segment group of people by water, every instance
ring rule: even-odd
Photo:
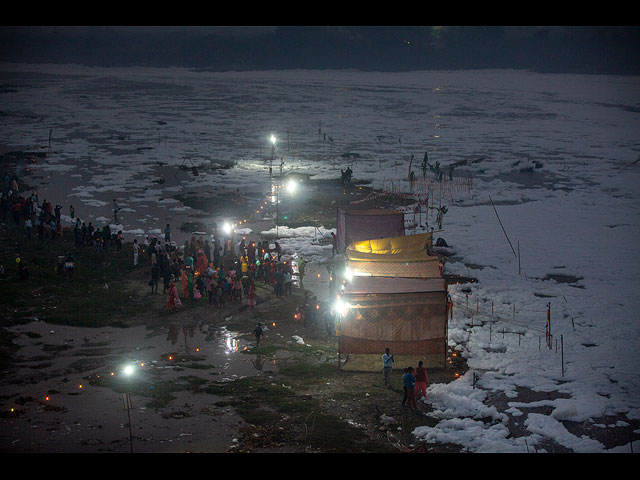
[[[426,388],[428,384],[428,376],[427,371],[422,360],[420,360],[417,367],[409,366],[404,368],[402,377],[403,395],[402,405],[410,408],[417,409],[416,399],[426,396]],[[391,374],[395,360],[393,355],[390,351],[390,348],[386,348],[385,352],[382,356],[383,368],[383,377],[386,388],[391,389]]]
[[[301,257],[297,258],[295,272],[292,258],[282,256],[282,250],[277,240],[272,248],[268,240],[247,242],[244,237],[236,245],[229,236],[220,241],[218,235],[212,235],[212,242],[194,235],[180,248],[172,241],[170,223],[164,230],[164,238],[146,235],[141,243],[133,239],[133,267],[138,268],[146,262],[151,271],[151,278],[148,284],[152,294],[158,293],[159,279],[163,280],[163,293],[166,297],[165,311],[176,310],[185,299],[194,300],[206,299],[211,306],[224,307],[229,304],[242,304],[244,298],[248,307],[252,309],[256,307],[256,286],[258,282],[272,287],[277,299],[292,295],[292,284],[296,274],[301,287],[306,263]],[[27,194],[20,193],[17,179],[6,175],[0,198],[0,215],[4,223],[10,215],[16,225],[24,230],[25,238],[32,239],[34,228],[41,243],[49,243],[63,240],[62,205],[54,205],[45,199],[40,204],[37,191]],[[114,233],[109,225],[95,227],[91,222],[86,223],[76,216],[74,207],[69,205],[69,217],[72,227],[75,248],[92,247],[98,252],[121,252],[124,240],[122,229]],[[402,379],[404,395],[402,404],[416,409],[416,398],[426,393],[427,374],[421,360],[417,368],[409,367],[404,369]],[[305,292],[304,302],[297,309],[295,316],[304,326],[316,324],[320,307],[311,292]],[[70,253],[58,260],[58,270],[72,279],[74,268],[74,256]],[[393,356],[387,348],[383,357],[384,383],[390,389]],[[333,335],[335,327],[335,316],[331,308],[326,308],[323,317],[327,335]],[[18,264],[21,279],[29,278],[26,266]],[[263,333],[259,323],[255,333],[258,346]],[[332,239],[333,256],[336,252],[335,235]],[[114,217],[119,209],[114,200]],[[330,290],[335,288],[334,282],[330,282]],[[336,273],[330,270],[332,281]],[[179,279],[181,290],[177,286]]]

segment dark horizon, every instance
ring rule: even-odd
[[[428,70],[520,69],[544,73],[626,74],[640,74],[640,28],[633,26],[447,26],[218,26],[68,26],[3,26],[0,30],[0,61],[16,63],[71,63],[102,67],[181,67],[216,71],[237,70],[342,69],[394,72]]]

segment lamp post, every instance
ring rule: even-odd
[[[132,430],[130,410],[131,410],[132,406],[131,400],[130,385],[127,385],[127,392],[123,394],[124,407],[127,411],[128,417],[129,435],[130,445],[130,453],[133,453],[132,438]],[[123,373],[126,377],[130,377],[135,373],[135,369],[132,365],[128,365],[124,367]]]
[[[273,134],[270,136],[270,140],[272,144],[271,150],[270,169],[269,167],[270,178],[271,180],[272,172],[272,163],[273,163],[275,148],[276,138]]]
[[[226,235],[225,238],[225,246],[228,240],[230,244],[229,253],[233,254],[234,246],[234,232],[235,234],[234,227],[229,222],[225,222],[223,226],[223,230]],[[225,249],[226,251],[226,246]]]

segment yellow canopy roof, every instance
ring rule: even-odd
[[[351,261],[372,261],[391,262],[426,261],[437,260],[438,256],[428,256],[426,249],[427,245],[431,245],[432,232],[420,234],[367,240],[353,242],[346,250],[346,256]]]

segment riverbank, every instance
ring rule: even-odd
[[[2,451],[13,452],[260,452],[398,452],[387,437],[387,430],[410,445],[413,427],[425,424],[426,403],[416,413],[401,406],[400,368],[394,376],[395,389],[384,389],[380,371],[357,372],[338,368],[337,339],[319,322],[305,326],[293,316],[307,289],[314,293],[326,287],[326,265],[310,261],[304,288],[293,286],[292,295],[277,299],[270,285],[257,284],[257,306],[252,310],[240,301],[218,309],[202,300],[183,299],[184,307],[175,313],[164,312],[164,296],[151,293],[147,284],[150,274],[148,265],[133,268],[131,245],[126,243],[121,252],[99,253],[88,247],[74,250],[71,231],[61,241],[42,248],[37,239],[26,240],[16,226],[6,223],[1,228],[7,248],[1,255],[6,269],[3,292],[5,374],[2,384]],[[371,193],[362,184],[345,188],[338,183],[319,182],[321,194],[314,195],[314,200],[296,204],[297,215],[286,219],[292,228],[300,218],[312,218],[335,207],[338,192],[353,199]],[[77,267],[72,282],[52,271],[58,254],[73,249]],[[17,254],[31,270],[29,283],[19,283],[13,264]],[[263,215],[258,222],[250,219],[242,227],[252,232],[247,238],[262,240]],[[258,321],[266,326],[265,338],[258,348],[251,333]],[[129,393],[132,401],[130,438],[122,396]],[[431,382],[452,381],[451,371],[430,372]],[[122,374],[124,365],[137,364],[137,374],[129,379]],[[456,451],[455,446],[429,445],[429,451]]]

